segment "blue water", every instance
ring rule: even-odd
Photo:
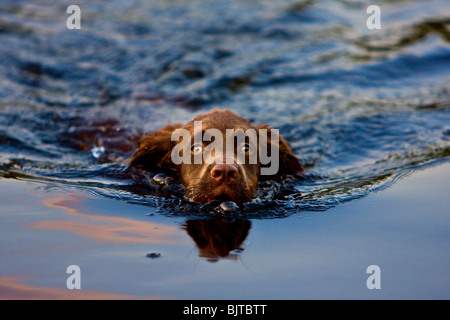
[[[365,21],[368,16],[363,2],[319,1],[292,2],[202,1],[193,2],[131,1],[80,2],[82,25],[81,30],[68,30],[66,25],[68,1],[6,1],[1,4],[0,35],[1,82],[0,107],[1,172],[3,176],[26,175],[29,179],[46,180],[97,187],[105,195],[117,197],[117,185],[123,186],[119,199],[152,205],[155,200],[144,199],[131,190],[133,182],[120,175],[122,161],[132,154],[141,135],[169,123],[189,121],[195,115],[217,107],[231,109],[257,123],[268,123],[279,130],[291,144],[307,171],[308,180],[295,186],[288,199],[279,199],[282,207],[268,215],[289,215],[300,210],[324,210],[349,199],[359,198],[375,190],[391,185],[395,178],[416,166],[449,157],[449,104],[450,62],[448,1],[382,2],[382,30],[368,30]],[[272,207],[277,185],[261,196],[259,200]]]
[[[241,237],[260,229],[246,226],[246,221],[265,225],[269,231],[277,220],[289,225],[289,221],[312,213],[333,212],[395,185],[398,181],[420,169],[447,162],[450,156],[450,4],[447,0],[423,1],[374,1],[381,9],[381,30],[369,30],[366,26],[366,1],[307,0],[303,1],[247,1],[241,0],[78,1],[81,12],[81,30],[68,30],[66,9],[73,1],[40,1],[2,0],[0,4],[0,181],[8,185],[15,180],[31,182],[35,186],[90,195],[119,217],[138,210],[137,216],[151,212],[151,219],[184,223],[191,218],[204,227],[193,224],[192,228],[216,229],[203,219],[225,215],[216,207],[195,205],[186,201],[171,188],[162,189],[138,184],[127,174],[124,162],[136,150],[138,139],[146,132],[156,130],[169,123],[190,121],[195,115],[217,108],[228,108],[256,123],[267,123],[278,129],[290,144],[306,170],[306,180],[264,184],[258,197],[227,218],[239,220],[233,228],[246,230]],[[9,203],[0,205],[8,211],[14,206]]]

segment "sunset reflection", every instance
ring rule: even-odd
[[[53,208],[61,209],[64,214],[70,215],[70,220],[52,220],[36,222],[30,226],[35,229],[56,230],[65,231],[80,236],[89,238],[96,241],[116,243],[140,243],[163,244],[178,244],[182,241],[178,238],[179,230],[177,227],[143,221],[134,220],[122,217],[114,217],[90,214],[79,208],[84,200],[81,196],[71,196],[69,197],[59,197],[47,199],[43,201],[43,205]]]
[[[25,284],[23,279],[15,277],[3,276],[5,277],[0,277],[0,299],[5,300],[113,300],[136,299],[137,297],[131,295],[119,294],[90,290],[73,290],[51,287],[38,287]],[[163,297],[153,297],[153,299],[160,299]],[[149,299],[147,296],[145,299]]]

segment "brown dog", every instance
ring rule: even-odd
[[[138,149],[131,159],[130,166],[153,172],[169,172],[179,177],[186,190],[185,196],[194,202],[205,203],[215,200],[230,201],[240,204],[250,201],[255,195],[258,189],[258,181],[265,179],[280,180],[283,176],[299,174],[303,171],[298,159],[284,139],[266,125],[255,126],[244,118],[228,110],[220,110],[216,109],[201,115],[184,125],[179,124],[168,125],[161,129],[145,136],[140,142]],[[276,171],[268,175],[261,174],[267,165],[267,157],[274,157],[273,161],[276,165]],[[253,136],[249,135],[240,140],[229,134],[235,132],[249,132],[249,128],[257,134]],[[224,148],[207,149],[214,142],[221,142]],[[189,139],[180,140],[180,135],[172,135],[179,132],[189,135]],[[185,161],[175,161],[177,156],[183,156]],[[214,137],[205,138],[209,132],[215,133]],[[228,149],[228,143],[232,141],[232,150]],[[201,127],[199,132],[197,125],[201,120]],[[260,152],[267,146],[265,153]],[[199,161],[194,158],[200,155]],[[212,128],[216,131],[207,131]]]

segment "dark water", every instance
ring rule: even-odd
[[[450,4],[447,0],[425,1],[390,0],[369,1],[381,7],[381,30],[366,29],[366,1],[350,0],[261,1],[229,0],[76,1],[81,9],[81,30],[66,29],[67,8],[73,1],[32,1],[0,0],[0,298],[101,299],[105,298],[246,299],[356,298],[360,299],[449,298],[450,278],[448,191],[450,143]],[[257,123],[267,123],[280,130],[306,168],[306,180],[262,184],[259,198],[226,215],[216,205],[200,206],[184,201],[175,185],[160,187],[132,181],[123,162],[133,153],[142,134],[173,122],[183,122],[214,108],[228,108]],[[81,266],[83,290],[68,290],[66,267],[75,264]],[[367,267],[374,264],[382,268],[381,290],[367,290]]]
[[[288,140],[307,171],[307,180],[290,184],[288,192],[282,192],[286,186],[263,184],[259,198],[243,207],[239,213],[248,217],[281,217],[305,210],[326,210],[346,201],[360,198],[390,185],[400,177],[421,166],[447,160],[450,155],[450,7],[449,1],[380,1],[382,30],[367,30],[366,2],[359,1],[78,1],[81,11],[81,30],[66,29],[67,7],[72,1],[5,1],[0,2],[0,173],[2,177],[46,182],[62,186],[77,186],[104,197],[156,207],[160,213],[170,215],[209,214],[217,209],[193,205],[172,197],[171,190],[137,186],[126,173],[123,161],[132,154],[141,135],[171,122],[184,122],[212,108],[228,108],[257,123],[269,123]]]

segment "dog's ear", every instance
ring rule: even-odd
[[[279,139],[279,145],[280,167],[280,174],[302,175],[304,170],[300,163],[298,158],[294,154],[291,148],[284,138],[280,134]]]
[[[172,134],[174,130],[181,127],[181,124],[171,124],[157,131],[148,134],[139,141],[139,148],[131,158],[129,162],[130,166],[150,171],[159,170],[167,170],[174,169],[175,166],[171,159],[171,153],[177,141],[171,141]]]
[[[273,175],[266,176],[265,178],[270,179],[277,179],[282,177],[286,175],[294,175],[300,177],[303,175],[304,170],[300,163],[298,158],[296,157],[291,148],[287,142],[276,130],[272,130],[268,125],[264,124],[256,127],[259,129],[267,129],[267,153],[270,158],[274,151],[274,147],[278,149],[278,162],[279,164],[277,173]],[[274,135],[278,135],[278,143],[275,143]]]

